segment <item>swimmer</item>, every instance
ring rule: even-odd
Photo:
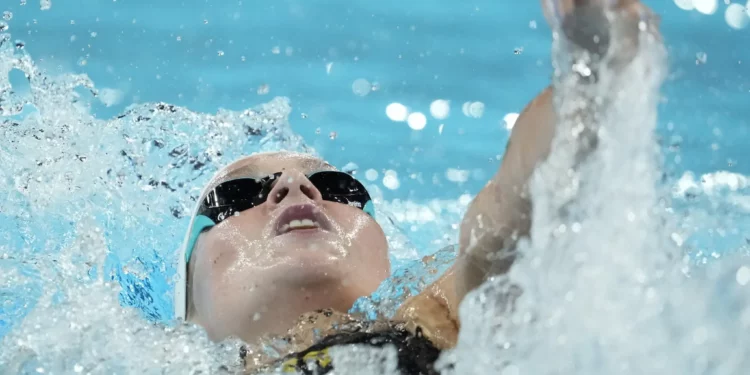
[[[326,353],[330,347],[346,344],[393,345],[398,349],[398,367],[402,374],[434,374],[433,364],[441,350],[455,346],[459,330],[458,306],[466,294],[484,282],[488,277],[506,272],[512,266],[514,241],[529,234],[531,208],[526,186],[534,169],[549,153],[556,122],[551,88],[547,88],[525,108],[516,122],[499,170],[471,202],[460,226],[459,255],[450,269],[421,293],[408,299],[399,309],[394,320],[369,322],[346,314],[358,298],[372,294],[390,274],[387,239],[375,219],[375,207],[365,187],[353,177],[312,156],[285,152],[258,154],[236,161],[219,172],[204,189],[193,216],[182,250],[175,294],[175,317],[202,326],[213,341],[233,336],[251,344],[265,337],[284,336],[289,348],[274,365],[291,372],[324,374],[337,366]],[[576,46],[595,54],[616,53],[622,62],[630,59],[639,28],[657,35],[654,17],[638,0],[541,0],[547,20]],[[632,36],[619,51],[609,51],[609,31],[618,26]],[[242,353],[248,373],[270,364],[249,349]],[[617,16],[609,20],[602,11],[603,6],[612,6]]]

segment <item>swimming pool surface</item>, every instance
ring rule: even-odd
[[[61,292],[77,290],[82,279],[102,273],[122,287],[118,302],[149,322],[170,322],[174,254],[187,227],[186,206],[215,169],[246,153],[280,148],[316,152],[334,165],[353,170],[373,190],[383,214],[380,220],[391,240],[394,265],[428,279],[415,261],[457,241],[457,226],[468,203],[498,167],[514,116],[550,82],[552,37],[537,1],[327,1],[269,0],[241,1],[53,0],[43,11],[38,0],[7,0],[1,6],[0,34],[10,36],[0,50],[0,75],[9,74],[13,92],[0,96],[2,142],[0,151],[0,241],[0,338],[10,333],[47,293],[51,307],[62,298],[48,289],[56,282]],[[750,27],[736,29],[741,22],[725,14],[728,5],[720,1],[711,15],[711,1],[695,0],[698,10],[684,10],[686,1],[644,1],[659,14],[669,56],[669,74],[662,89],[656,138],[662,155],[662,184],[673,191],[672,209],[681,220],[671,239],[685,245],[694,263],[705,263],[729,253],[747,253],[750,242]],[[16,66],[36,75],[30,84]],[[27,103],[22,113],[12,110],[14,103]],[[441,256],[443,270],[452,253]],[[65,261],[74,268],[57,269]]]

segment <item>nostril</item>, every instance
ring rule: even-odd
[[[272,197],[274,203],[279,203],[288,195],[289,191],[288,187],[284,187],[276,191],[274,197]]]
[[[306,185],[302,185],[301,184],[300,189],[304,195],[313,200],[315,200],[315,196],[316,196],[313,190],[307,186]]]

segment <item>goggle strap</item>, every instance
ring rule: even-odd
[[[185,260],[186,264],[188,264],[198,238],[205,228],[211,227],[215,225],[215,222],[208,217],[203,215],[197,215],[194,220],[192,226],[190,237],[186,247],[185,256]]]

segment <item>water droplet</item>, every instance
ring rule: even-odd
[[[274,46],[271,51],[274,54],[280,54],[281,51],[279,46]]]
[[[317,135],[321,134],[321,128],[316,128],[315,133]]]
[[[308,114],[304,113],[301,113],[301,117],[302,119],[306,119],[308,118]]]
[[[392,121],[396,121],[401,122],[406,120],[408,116],[408,108],[400,103],[390,103],[386,108],[386,114]]]
[[[3,19],[7,21],[10,21],[12,19],[13,15],[13,13],[9,11],[4,11],[3,14]]]
[[[699,65],[706,64],[707,60],[707,54],[704,52],[700,52],[696,54],[696,65]]]
[[[40,9],[44,11],[50,9],[52,4],[51,5],[51,0],[40,0]]]
[[[395,171],[391,170],[387,170],[383,179],[382,182],[385,187],[391,190],[395,190],[399,188],[400,184],[397,173]]]
[[[0,32],[3,32],[8,30],[9,28],[8,24],[4,22],[0,22]]]
[[[378,177],[378,172],[374,169],[369,169],[365,172],[365,176],[367,180],[371,181],[375,181]]]
[[[258,95],[265,95],[269,93],[270,91],[270,86],[267,84],[262,84],[262,85],[258,87],[257,92]]]
[[[437,119],[443,119],[447,118],[450,112],[450,101],[442,99],[439,99],[432,102],[430,106],[430,112],[433,117]]]
[[[366,96],[371,91],[372,87],[369,81],[365,79],[361,78],[356,80],[355,80],[352,85],[352,91],[353,91],[355,95],[362,96]]]
[[[524,48],[522,47],[516,47],[514,50],[514,54],[517,55],[519,55],[523,53]]]
[[[725,20],[729,26],[734,29],[738,30],[742,29],[746,27],[750,24],[750,1],[748,4],[749,6],[746,10],[744,5],[734,3],[729,5],[726,10],[725,15]]]
[[[332,140],[335,140],[337,136],[337,133],[336,132],[332,132],[329,134],[329,138]]]
[[[225,54],[223,50],[220,50],[217,52],[218,56],[224,56],[224,54]]]
[[[537,29],[537,22],[534,20],[532,20],[531,22],[530,20],[529,27],[532,29]]]
[[[410,128],[414,130],[421,130],[425,128],[427,121],[426,116],[420,112],[416,112],[409,114],[407,121]]]

